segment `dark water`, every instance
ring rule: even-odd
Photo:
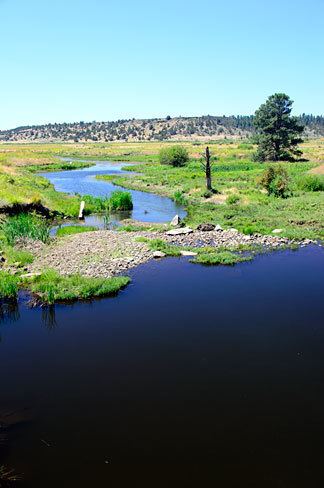
[[[133,272],[133,283],[117,297],[73,306],[58,306],[53,310],[28,309],[24,306],[0,327],[1,409],[25,409],[26,421],[16,425],[8,432],[9,450],[5,451],[4,462],[22,472],[31,487],[47,487],[187,486],[316,488],[324,486],[323,448],[324,428],[324,252],[314,247],[271,254],[234,267],[203,267],[178,258],[146,264]]]
[[[114,163],[106,161],[107,162],[96,162],[96,166],[75,170],[41,173],[55,186],[55,190],[74,194],[75,193],[82,195],[88,194],[93,196],[104,197],[108,196],[115,190],[126,190],[106,181],[97,180],[95,175],[118,175],[123,174],[131,177],[131,173],[122,170],[121,168],[127,165],[124,163]],[[121,220],[125,218],[131,218],[145,222],[168,222],[177,214],[181,217],[185,217],[185,210],[169,198],[163,197],[150,193],[132,190],[127,190],[131,192],[133,200],[134,207],[132,212],[123,214],[115,215],[114,219]],[[89,217],[86,222],[92,225],[93,221]],[[97,224],[102,224],[98,220]]]

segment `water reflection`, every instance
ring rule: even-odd
[[[18,302],[16,299],[12,299],[8,300],[1,300],[0,303],[0,324],[5,323],[12,323],[17,321],[20,319],[20,315],[19,311]]]
[[[57,326],[55,305],[50,305],[49,306],[43,307],[42,310],[42,322],[45,327],[49,330],[51,331],[55,329]]]

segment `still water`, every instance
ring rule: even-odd
[[[251,488],[317,488],[324,486],[323,449],[324,427],[324,253],[320,247],[308,247],[299,250],[273,253],[233,267],[206,267],[192,264],[184,258],[174,258],[145,264],[132,272],[133,283],[115,298],[48,309],[29,309],[23,304],[2,322],[0,330],[1,411],[18,412],[8,433],[7,445],[2,447],[2,461],[24,475],[24,486],[47,488],[61,487],[200,486]]]
[[[126,190],[109,182],[96,179],[96,175],[125,175],[131,177],[132,173],[122,170],[128,163],[114,163],[106,161],[103,162],[96,162],[95,166],[83,169],[41,173],[41,175],[46,177],[54,186],[57,191],[59,191],[73,194],[77,193],[81,195],[90,195],[98,197],[104,197],[109,196],[114,190]],[[183,207],[178,205],[170,199],[155,194],[132,190],[128,190],[132,195],[134,208],[132,212],[121,214],[113,219],[121,220],[125,218],[131,218],[145,222],[169,222],[177,213],[180,217],[184,217],[186,213]],[[100,225],[100,219],[93,220],[91,217],[86,220],[88,224]]]

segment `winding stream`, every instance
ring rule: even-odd
[[[128,163],[117,163],[106,161],[93,162],[96,164],[88,168],[55,172],[40,173],[47,178],[54,186],[57,191],[73,194],[77,193],[81,195],[87,194],[97,197],[105,197],[110,195],[113,191],[118,190],[126,191],[124,188],[114,185],[110,182],[96,179],[96,175],[125,175],[131,177],[131,173],[122,170]],[[156,223],[169,222],[177,213],[180,217],[184,217],[186,213],[183,207],[178,205],[169,198],[150,193],[133,190],[127,190],[132,194],[134,209],[130,212],[124,212],[112,215],[115,221],[119,221],[127,218],[131,218],[139,221]],[[103,223],[99,216],[91,216],[86,219],[86,223],[90,224],[99,225]],[[70,157],[67,161],[71,161]]]

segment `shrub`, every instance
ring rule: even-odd
[[[306,191],[315,192],[320,191],[324,191],[324,178],[316,175],[312,175],[308,174],[310,175],[305,175],[300,178],[297,183],[299,189]]]
[[[232,194],[227,197],[226,202],[227,204],[232,205],[236,204],[240,201],[240,197],[236,194]]]
[[[260,183],[267,191],[268,195],[275,195],[273,196],[284,198],[288,196],[289,184],[289,179],[287,171],[281,166],[269,166],[264,172],[261,177]]]
[[[160,164],[167,164],[172,166],[177,167],[185,166],[189,159],[189,155],[187,150],[182,146],[178,145],[174,145],[166,148],[161,149],[159,155],[159,160]]]
[[[2,271],[0,269],[0,299],[7,298],[14,298],[17,296],[18,290],[18,277],[10,274],[8,272]]]
[[[186,205],[187,201],[183,193],[179,190],[178,190],[174,193],[174,197],[173,198],[175,202],[179,205]]]
[[[7,218],[6,220],[1,223],[0,229],[4,235],[6,240],[9,245],[13,245],[19,238],[23,237],[27,237],[34,240],[39,240],[43,242],[47,242],[49,238],[49,226],[46,220],[42,217],[32,214],[21,213],[16,216]]]
[[[133,206],[132,197],[130,192],[121,191],[117,190],[112,193],[109,199],[108,205],[110,210],[121,210],[119,211],[128,210],[132,210]]]

